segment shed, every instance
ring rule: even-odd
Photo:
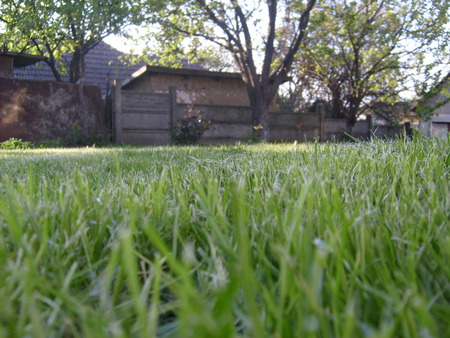
[[[422,133],[428,136],[433,136],[442,137],[446,136],[449,131],[450,133],[450,73],[448,73],[446,77],[434,88],[426,98],[422,99],[418,106],[419,109],[433,109],[433,116],[428,120],[420,120],[419,129]]]
[[[200,106],[221,106],[250,107],[249,101],[245,86],[240,73],[217,72],[197,69],[173,68],[146,65],[138,70],[128,79],[122,82],[122,90],[129,90],[156,93],[168,93],[169,87],[176,87],[177,104],[185,105],[193,104]]]

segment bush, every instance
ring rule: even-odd
[[[252,132],[246,132],[244,135],[244,142],[247,144],[256,144],[261,143],[261,140],[259,136]]]
[[[172,129],[172,139],[175,144],[180,145],[189,145],[198,144],[198,141],[205,131],[209,129],[212,123],[211,121],[202,119],[202,112],[198,109],[194,108],[194,106],[190,105],[187,110],[186,115],[181,118],[178,124],[175,125]]]
[[[39,143],[39,147],[42,148],[59,148],[63,147],[63,141],[62,137],[59,137],[55,139],[46,139],[43,141]]]
[[[109,135],[106,131],[102,130],[97,130],[91,126],[82,126],[76,123],[73,123],[70,130],[65,136],[60,139],[60,145],[68,147],[97,146],[107,145],[109,142]]]
[[[10,139],[0,143],[0,149],[12,150],[25,149],[31,149],[35,147],[34,144],[28,141],[24,141],[21,139],[14,138],[10,138]]]

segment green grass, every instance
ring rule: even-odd
[[[263,145],[210,148],[128,148],[0,151],[0,337],[125,337],[129,336],[234,337],[449,337],[450,305],[450,138],[443,140],[426,140],[341,144]]]

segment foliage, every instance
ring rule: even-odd
[[[60,145],[66,147],[73,147],[96,146],[103,146],[108,144],[110,136],[108,132],[103,130],[99,130],[91,126],[83,126],[77,123],[73,123],[68,133],[59,139]]]
[[[244,142],[247,144],[256,144],[261,143],[261,139],[258,136],[258,135],[252,132],[246,132],[244,135]]]
[[[117,33],[134,18],[136,4],[126,0],[83,0],[79,1],[65,0],[43,0],[39,1],[29,0],[24,1],[10,0],[2,0],[0,7],[0,21],[3,25],[0,29],[0,44],[11,51],[25,51],[45,57],[45,62],[51,69],[56,80],[62,82],[62,75],[68,72],[72,84],[84,77],[84,58],[86,54],[107,36],[113,33]]]
[[[179,123],[175,125],[172,129],[172,139],[176,145],[191,145],[198,144],[199,140],[205,131],[209,129],[212,123],[211,121],[203,119],[201,110],[197,109],[193,105],[189,105],[187,109],[186,114],[180,119]]]
[[[435,111],[440,108],[443,107],[450,102],[450,71],[445,78],[439,83],[432,88],[424,94],[420,100],[415,108],[416,113],[420,116],[425,120],[431,119]]]
[[[42,148],[59,148],[63,147],[63,139],[62,137],[58,137],[55,139],[46,139],[43,141],[39,143],[39,147]]]
[[[313,100],[324,99],[332,104],[331,117],[347,119],[349,126],[353,126],[359,116],[370,110],[389,120],[386,111],[373,111],[371,107],[395,104],[400,98],[400,94],[414,90],[414,79],[424,82],[424,74],[434,67],[445,62],[445,51],[448,42],[446,37],[450,34],[441,28],[449,24],[448,2],[438,1],[431,3],[427,1],[377,1],[367,0],[351,2],[328,0],[315,9],[311,17],[309,34],[295,64],[296,73],[294,77],[299,85],[297,95],[301,97],[305,96]],[[442,57],[437,61],[426,65],[425,55],[431,53]],[[281,33],[289,36],[290,28]],[[304,94],[305,91],[312,91],[312,95]],[[425,26],[424,17],[429,21]]]
[[[161,147],[86,149],[44,149],[16,152],[0,151],[0,225],[0,305],[0,335],[7,337],[39,336],[44,337],[235,337],[412,337],[416,336],[445,337],[449,326],[448,286],[450,282],[449,219],[450,140],[417,138],[410,142],[405,141],[344,144],[264,145],[213,148],[203,147]]]
[[[260,125],[264,127],[258,133],[260,138],[267,141],[269,132],[268,119],[269,106],[274,99],[280,85],[286,80],[296,53],[304,37],[308,22],[310,13],[315,4],[316,0],[308,0],[305,5],[299,1],[277,0],[248,2],[235,0],[226,2],[214,0],[169,0],[161,10],[153,13],[152,23],[157,22],[159,26],[151,30],[150,43],[159,47],[154,53],[161,57],[154,62],[166,64],[175,64],[180,65],[180,61],[186,58],[198,61],[198,53],[206,49],[201,46],[209,46],[214,45],[221,49],[229,52],[241,75],[246,88],[252,110],[252,120],[254,126]],[[288,38],[279,36],[276,31],[277,24],[288,16],[295,26],[295,33]],[[258,68],[258,62],[263,65]],[[264,16],[265,20],[260,19]]]
[[[7,140],[0,143],[0,149],[11,150],[16,150],[31,149],[35,147],[34,144],[28,141],[24,141],[21,139],[13,138],[11,138]]]
[[[304,99],[300,96],[302,95],[297,95],[297,93],[292,92],[288,92],[290,93],[278,93],[276,97],[276,101],[277,107],[280,112],[297,112],[302,105]]]

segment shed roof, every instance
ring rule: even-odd
[[[232,73],[224,72],[208,71],[203,68],[199,67],[192,67],[193,65],[188,66],[192,66],[188,68],[175,68],[156,66],[144,65],[133,73],[130,77],[122,81],[122,87],[125,87],[135,81],[140,77],[146,75],[150,75],[165,74],[185,76],[200,77],[221,78],[236,79],[241,80],[242,78],[240,73]]]
[[[39,62],[43,60],[43,57],[40,56],[23,53],[9,52],[0,52],[0,56],[5,56],[13,58],[13,67],[15,68],[19,68],[29,66]]]

